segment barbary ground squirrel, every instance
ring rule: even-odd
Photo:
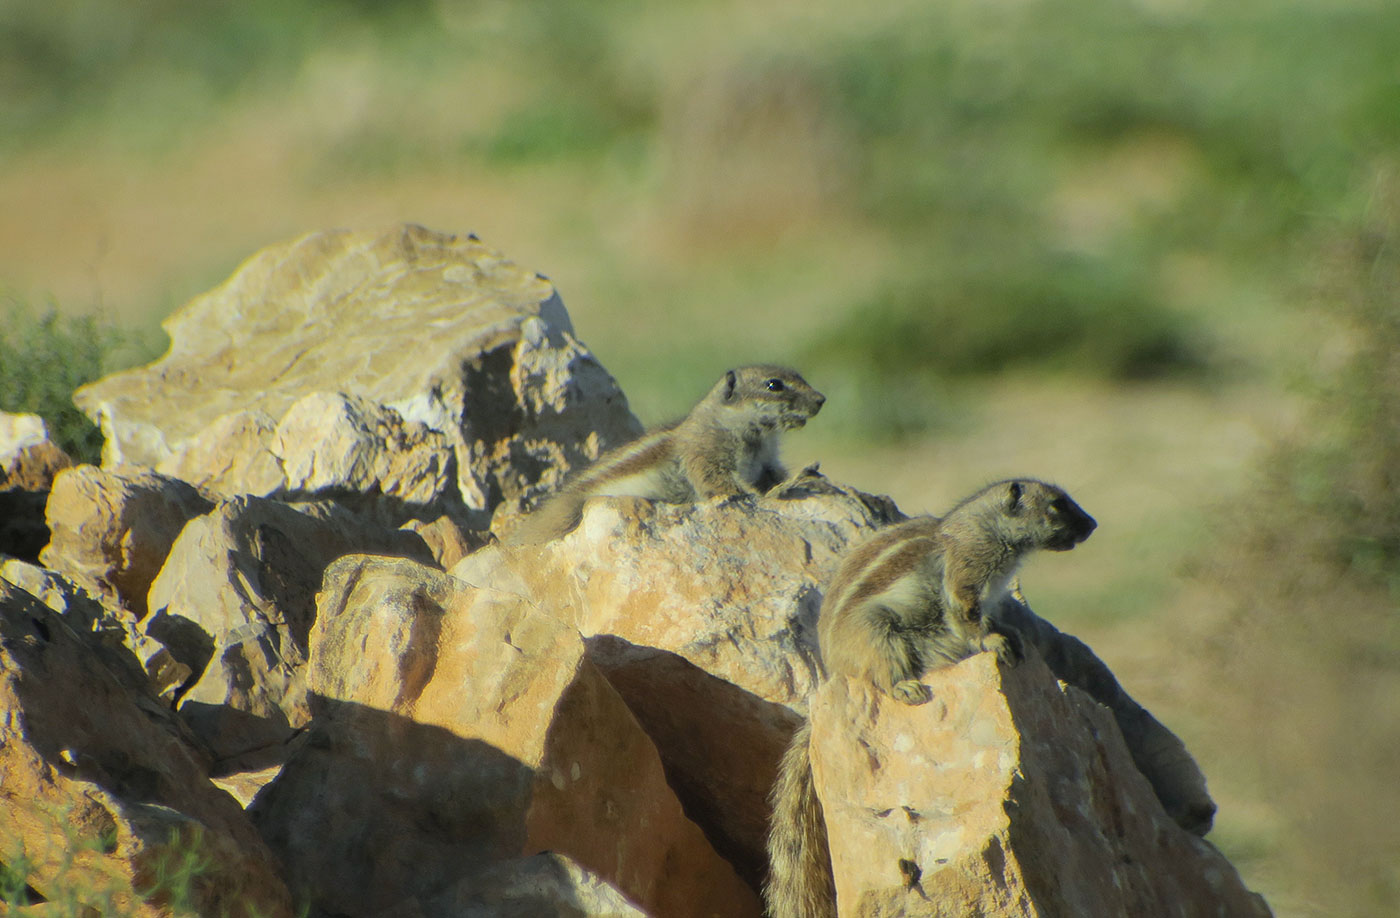
[[[732,499],[764,493],[787,477],[778,455],[778,436],[784,431],[801,427],[818,412],[826,399],[793,370],[766,364],[729,369],[684,419],[659,427],[605,454],[566,483],[562,489],[524,519],[506,541],[515,545],[541,544],[570,532],[579,523],[586,499],[597,496],[630,496],[679,503],[710,499]]]
[[[1060,488],[1028,478],[994,483],[960,503],[943,518],[920,517],[883,529],[848,553],[826,591],[819,616],[818,641],[828,677],[838,674],[864,678],[905,704],[920,704],[930,699],[930,689],[918,680],[929,667],[950,665],[982,650],[993,650],[1007,663],[1019,659],[1022,646],[1014,630],[992,623],[988,614],[1006,599],[1010,582],[1023,559],[1037,549],[1069,550],[1087,538],[1096,527],[1095,521]],[[764,891],[771,918],[834,918],[836,910],[823,815],[812,781],[809,750],[810,726],[803,724],[784,755],[772,794],[773,812],[769,838],[770,875]]]

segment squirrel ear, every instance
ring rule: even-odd
[[[733,399],[735,390],[737,385],[737,375],[733,369],[726,371],[724,397],[725,401],[730,401]]]
[[[1013,511],[1017,509],[1023,492],[1022,484],[1018,481],[1012,481],[1009,485],[1007,500],[1007,509]]]

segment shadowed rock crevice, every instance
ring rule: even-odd
[[[0,773],[5,776],[0,796],[0,855],[25,858],[30,886],[49,899],[65,899],[77,889],[103,896],[120,912],[154,917],[159,899],[146,900],[157,865],[191,849],[196,840],[210,864],[192,893],[194,910],[210,914],[224,912],[236,918],[291,916],[291,901],[268,852],[234,800],[208,782],[205,757],[183,723],[152,695],[109,670],[89,637],[71,630],[62,617],[22,590],[0,580]]]
[[[448,882],[477,867],[554,851],[656,915],[758,915],[757,899],[685,815],[666,782],[658,753],[613,688],[587,659],[578,633],[514,594],[476,588],[409,559],[353,555],[338,560],[326,571],[307,669],[315,720],[282,772],[251,807],[258,825],[317,907],[329,913],[370,916],[410,897],[420,905],[449,895]],[[327,825],[333,837],[315,848]]]
[[[526,837],[523,815],[529,801],[533,770],[489,743],[460,737],[449,730],[365,705],[312,696],[316,721],[276,780],[259,795],[249,810],[255,825],[285,868],[289,887],[312,904],[318,915],[376,915],[407,895],[425,899],[448,889],[459,877],[461,865],[496,861],[518,854]],[[375,755],[379,750],[401,750],[389,761]]]
[[[588,654],[621,696],[661,754],[667,778],[690,819],[699,825],[715,848],[755,890],[759,888],[768,868],[765,846],[769,808],[767,797],[776,775],[777,763],[800,718],[782,705],[769,702],[733,684],[713,676],[673,652],[637,646],[613,635],[598,635],[587,640]]]

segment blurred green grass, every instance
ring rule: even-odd
[[[155,332],[120,328],[95,314],[65,315],[52,305],[39,311],[12,293],[0,293],[0,411],[38,414],[46,420],[53,441],[78,462],[98,463],[104,438],[97,426],[73,404],[72,393],[80,386],[115,371],[153,359],[159,352]]]

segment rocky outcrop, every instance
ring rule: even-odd
[[[159,363],[102,380],[78,395],[109,436],[103,466],[62,469],[52,483],[43,566],[0,559],[0,841],[17,838],[24,851],[0,850],[7,876],[23,874],[34,896],[62,901],[81,888],[91,909],[152,915],[181,908],[201,914],[289,914],[289,886],[314,917],[757,916],[770,788],[780,755],[814,695],[815,757],[830,805],[838,881],[855,914],[1070,914],[1096,899],[1128,912],[1154,899],[1185,915],[1258,907],[1223,860],[1177,824],[1208,825],[1210,804],[1199,772],[1179,741],[1132,701],[1091,651],[1016,605],[1033,659],[1003,675],[981,657],[939,674],[938,701],[919,709],[866,708],[823,681],[814,628],[824,586],[851,542],[903,515],[890,502],[805,471],[761,498],[680,507],[627,498],[591,500],[576,531],[538,549],[505,549],[492,535],[571,469],[638,430],[616,385],[578,341],[552,286],[474,240],[403,226],[385,234],[319,233],[256,254],[227,282],[170,318],[171,350]],[[160,871],[182,857],[187,889],[157,888]]]
[[[54,477],[73,463],[67,454],[51,440],[45,423],[38,415],[0,412],[0,555],[9,555],[34,562],[50,536],[44,517],[44,509]]]
[[[212,750],[222,769],[241,769],[261,762],[265,753],[278,754],[281,743],[311,720],[303,682],[309,635],[316,616],[316,596],[325,568],[337,557],[353,552],[374,552],[433,560],[422,540],[411,532],[377,527],[332,503],[293,506],[266,499],[243,497],[225,501],[184,526],[150,588],[143,632],[167,646],[176,660],[188,667],[195,678],[179,698],[179,711]]]
[[[1263,900],[1246,889],[1235,870],[1213,846],[1178,826],[1166,813],[1132,760],[1111,714],[1080,689],[1058,683],[1036,655],[1011,669],[1001,669],[991,653],[925,675],[934,700],[923,706],[904,706],[843,677],[824,685],[811,704],[813,778],[824,809],[840,911],[843,916],[1017,915],[1022,916],[1103,915],[1268,916]]]
[[[27,867],[26,882],[36,896],[57,900],[72,899],[99,912],[153,917],[167,915],[172,890],[166,881],[193,857],[199,861],[198,881],[177,890],[197,914],[291,916],[291,899],[266,848],[237,804],[207,781],[206,765],[182,724],[151,696],[131,689],[101,662],[101,654],[57,613],[7,581],[0,581],[0,776],[0,862]]]
[[[595,499],[587,505],[582,523],[566,537],[538,548],[487,549],[463,559],[452,572],[468,582],[513,589],[575,624],[589,639],[590,658],[605,672],[658,745],[672,783],[690,815],[748,881],[758,886],[766,873],[767,799],[780,757],[821,679],[815,624],[824,585],[852,541],[903,515],[886,500],[840,485],[810,470],[751,504],[705,504],[677,507],[630,499]],[[1130,741],[1136,764],[1178,823],[1204,834],[1215,811],[1199,771],[1177,738],[1123,691],[1105,665],[1083,644],[1059,631],[1016,601],[995,612],[1016,627],[1062,678],[1080,687],[1109,709]]]
[[[463,864],[493,863],[547,850],[566,855],[615,886],[653,915],[757,916],[757,899],[687,818],[667,785],[656,750],[617,694],[587,659],[579,633],[516,595],[472,587],[413,561],[350,555],[328,570],[313,635],[308,680],[318,715],[310,737],[253,807],[259,827],[280,855],[295,887],[309,889],[317,906],[337,915],[371,915],[407,898],[424,902],[457,879]]]
[[[364,496],[401,520],[450,510],[482,529],[498,504],[519,502],[557,484],[566,471],[640,431],[614,381],[575,337],[566,312],[548,280],[505,259],[477,240],[404,225],[387,233],[321,232],[255,254],[224,284],[180,309],[164,323],[172,342],[169,354],[148,367],[116,374],[80,390],[74,400],[100,424],[106,437],[104,465],[141,464],[223,495]]]

